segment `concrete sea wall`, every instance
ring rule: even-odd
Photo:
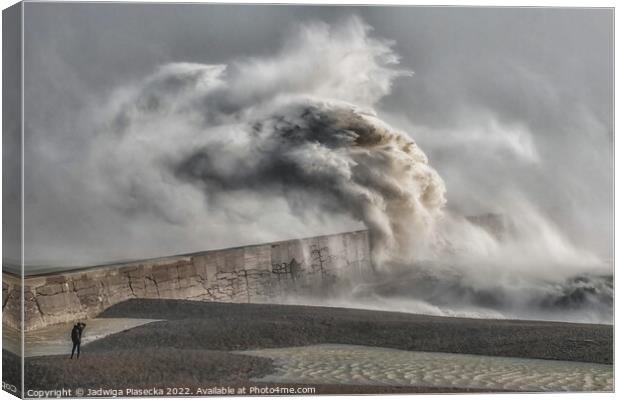
[[[24,286],[25,330],[32,330],[55,324],[93,317],[112,305],[133,298],[152,298],[254,303],[267,302],[276,303],[289,294],[317,294],[327,290],[343,276],[368,271],[371,267],[369,241],[367,230],[347,233],[203,252],[193,254],[74,270],[37,276],[26,276],[23,282]],[[19,278],[3,272],[3,324],[19,329],[21,288]]]

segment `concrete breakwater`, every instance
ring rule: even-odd
[[[192,254],[80,269],[25,277],[23,281],[24,289],[24,327],[26,331],[42,328],[50,325],[93,317],[114,304],[133,298],[156,298],[248,303],[276,302],[290,294],[318,294],[327,290],[345,274],[358,273],[363,274],[371,269],[369,238],[367,230],[203,252]],[[14,275],[3,272],[3,325],[20,330],[21,310],[21,279]]]

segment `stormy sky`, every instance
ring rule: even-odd
[[[371,37],[390,42],[394,53],[400,56],[398,67],[415,73],[394,79],[389,91],[372,105],[381,118],[413,138],[446,183],[447,210],[466,216],[491,212],[509,214],[525,202],[550,221],[573,243],[607,259],[612,255],[612,108],[613,92],[612,11],[608,9],[357,7],[101,4],[25,4],[25,263],[32,265],[83,265],[123,259],[152,257],[360,228],[362,224],[344,213],[321,209],[300,211],[276,196],[262,197],[250,194],[226,197],[226,210],[210,210],[188,193],[183,183],[166,186],[166,192],[143,192],[140,186],[119,186],[115,176],[140,181],[140,161],[150,149],[148,143],[141,148],[114,147],[114,133],[103,130],[112,100],[170,62],[221,65],[266,60],[291,47],[290,34],[304,24],[322,23],[337,28],[354,15],[372,28]],[[107,159],[114,176],[93,174],[93,155]],[[170,200],[170,210],[160,210],[141,199],[160,196]]]

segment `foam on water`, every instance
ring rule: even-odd
[[[276,369],[275,373],[255,380],[263,382],[325,384],[342,384],[465,388],[519,391],[613,391],[613,366],[603,364],[505,357],[497,357],[461,354],[408,351],[364,346],[325,344],[312,346],[242,351],[236,353],[273,359]]]

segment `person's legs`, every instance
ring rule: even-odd
[[[80,352],[80,344],[82,343],[78,342],[77,345],[77,357],[79,360]]]
[[[74,353],[78,344],[74,342],[73,345],[72,349],[71,358],[72,359],[74,355]],[[79,356],[79,347],[78,349],[78,358]]]

